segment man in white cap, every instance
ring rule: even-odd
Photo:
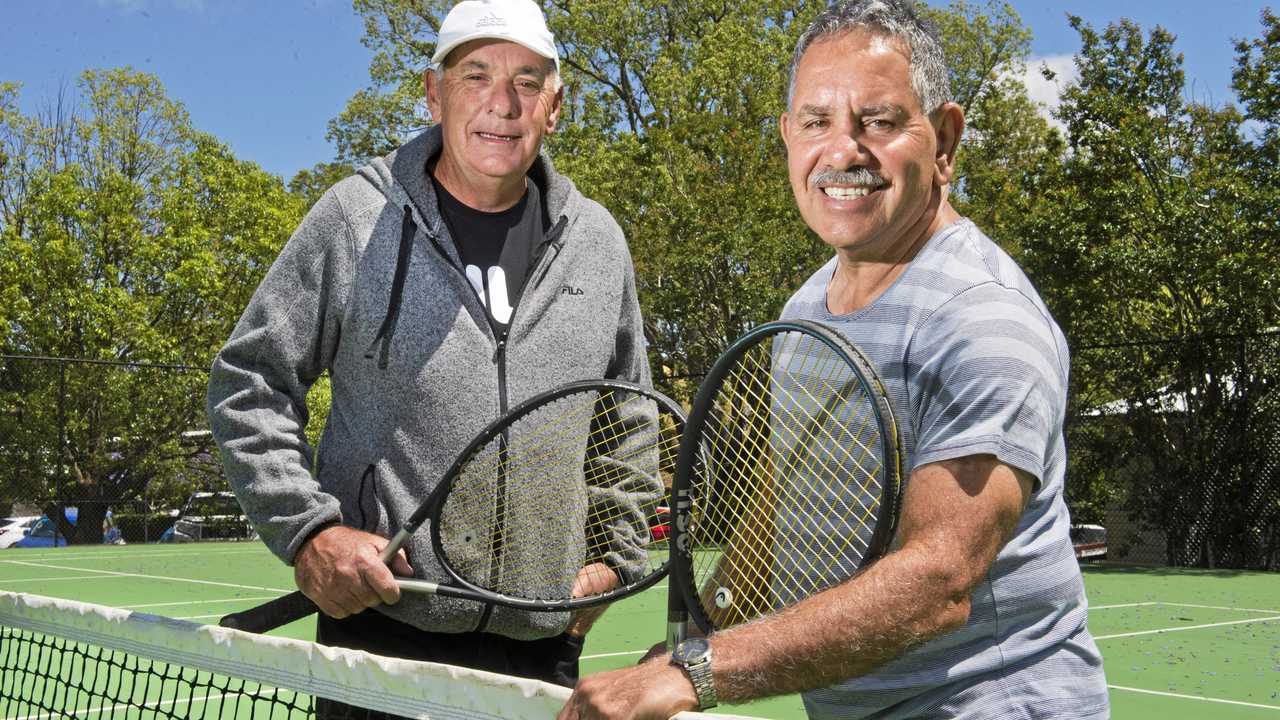
[[[605,208],[583,196],[540,152],[542,136],[554,130],[562,102],[557,50],[541,11],[531,0],[465,0],[454,7],[441,25],[432,67],[423,74],[427,101],[435,126],[331,188],[313,207],[273,265],[212,368],[207,406],[228,477],[265,543],[294,568],[297,585],[321,607],[317,638],[323,643],[573,684],[588,617],[508,610],[467,601],[399,592],[392,573],[445,581],[426,537],[415,537],[389,569],[378,557],[387,540],[429,493],[472,436],[521,401],[571,380],[609,378],[650,383],[632,265],[621,230]],[[315,461],[305,438],[307,389],[324,371],[332,378],[331,409]],[[662,489],[618,486],[614,501],[652,504]]]

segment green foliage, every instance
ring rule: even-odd
[[[184,108],[167,97],[155,77],[127,69],[85,72],[80,81],[83,108],[60,110],[41,117],[22,117],[9,101],[0,101],[6,163],[0,176],[4,200],[0,229],[0,280],[6,300],[0,308],[0,347],[4,353],[80,358],[113,364],[63,366],[26,360],[7,360],[0,369],[0,435],[8,439],[0,456],[0,483],[11,484],[0,495],[43,503],[57,501],[82,505],[81,540],[95,541],[106,504],[130,501],[146,488],[151,496],[183,494],[202,477],[194,459],[209,452],[207,440],[182,443],[182,434],[204,425],[203,396],[207,367],[269,263],[301,216],[301,207],[276,178],[233,156],[224,144],[192,128]],[[155,368],[151,364],[193,366],[196,371]]]
[[[319,163],[312,168],[298,171],[288,183],[288,188],[291,193],[300,199],[306,208],[310,208],[327,190],[338,182],[354,173],[356,169],[346,163],[336,162]]]
[[[1081,80],[1065,92],[1059,116],[1068,127],[1068,149],[1060,169],[1041,178],[1041,202],[1024,217],[1024,259],[1075,347],[1072,415],[1081,417],[1072,434],[1072,474],[1080,496],[1100,495],[1099,487],[1125,475],[1125,501],[1133,516],[1155,527],[1170,528],[1169,562],[1237,562],[1240,538],[1261,534],[1239,523],[1275,522],[1275,513],[1259,518],[1228,511],[1243,502],[1237,493],[1253,493],[1243,465],[1258,458],[1238,444],[1248,434],[1224,430],[1249,421],[1268,400],[1274,380],[1237,349],[1197,337],[1251,334],[1275,324],[1279,306],[1271,289],[1280,278],[1277,232],[1259,221],[1277,201],[1275,187],[1260,187],[1247,159],[1255,155],[1242,130],[1243,116],[1232,107],[1214,108],[1184,100],[1181,58],[1174,50],[1174,37],[1159,27],[1147,33],[1127,20],[1099,32],[1072,17],[1083,43],[1077,61]],[[1124,414],[1128,439],[1097,435],[1098,407]],[[1111,454],[1116,468],[1109,472],[1087,462],[1101,442],[1130,452]]]
[[[966,113],[966,128],[952,198],[955,207],[1016,257],[1021,249],[1023,219],[1037,207],[1041,185],[1059,166],[1063,147],[1059,134],[1047,122],[1019,79],[1030,51],[1031,34],[1009,4],[992,0],[980,8],[955,0],[945,10],[933,9],[928,12],[939,27],[950,69],[954,98]]]
[[[1265,144],[1273,152],[1280,141],[1280,18],[1269,8],[1261,12],[1262,37],[1251,40],[1241,40],[1236,43],[1237,65],[1233,73],[1233,87],[1248,110],[1246,116],[1262,125]],[[1272,154],[1268,159],[1274,163],[1276,157]]]

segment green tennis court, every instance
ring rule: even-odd
[[[1114,717],[1147,720],[1280,718],[1280,574],[1152,568],[1101,564],[1084,566],[1091,607],[1090,626],[1104,653]],[[0,551],[0,589],[58,597],[211,623],[224,613],[245,608],[292,589],[292,574],[259,544],[243,542],[188,545],[143,545]],[[633,663],[665,633],[665,584],[620,603],[606,614],[588,640],[582,670],[588,674]],[[724,712],[780,719],[805,717],[797,696],[728,708]],[[310,620],[281,629],[281,635],[311,639]]]

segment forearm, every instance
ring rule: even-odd
[[[945,570],[925,546],[890,554],[854,578],[768,618],[713,635],[715,684],[721,700],[734,703],[828,686],[867,673],[892,660],[913,647],[964,625],[970,609],[966,581]]]
[[[305,396],[305,385],[295,379],[268,376],[273,372],[283,375],[282,370],[252,366],[234,337],[214,361],[209,389],[209,417],[227,479],[264,542],[285,562],[292,562],[301,543],[324,524],[339,522],[341,515],[336,498],[323,492],[311,473],[312,451],[304,436],[305,410],[298,409]]]
[[[263,540],[281,558],[290,563],[302,542],[323,524],[341,520],[337,499],[323,492],[312,476],[313,451],[304,434],[308,417],[306,399],[311,384],[330,366],[341,334],[339,324],[351,276],[352,248],[343,212],[332,191],[318,201],[272,265],[211,367],[207,399],[210,427],[219,446],[228,479]]]

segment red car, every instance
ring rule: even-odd
[[[659,541],[667,539],[670,533],[670,508],[666,506],[659,506],[655,508],[653,520],[656,523],[650,526],[651,536],[653,541]]]

